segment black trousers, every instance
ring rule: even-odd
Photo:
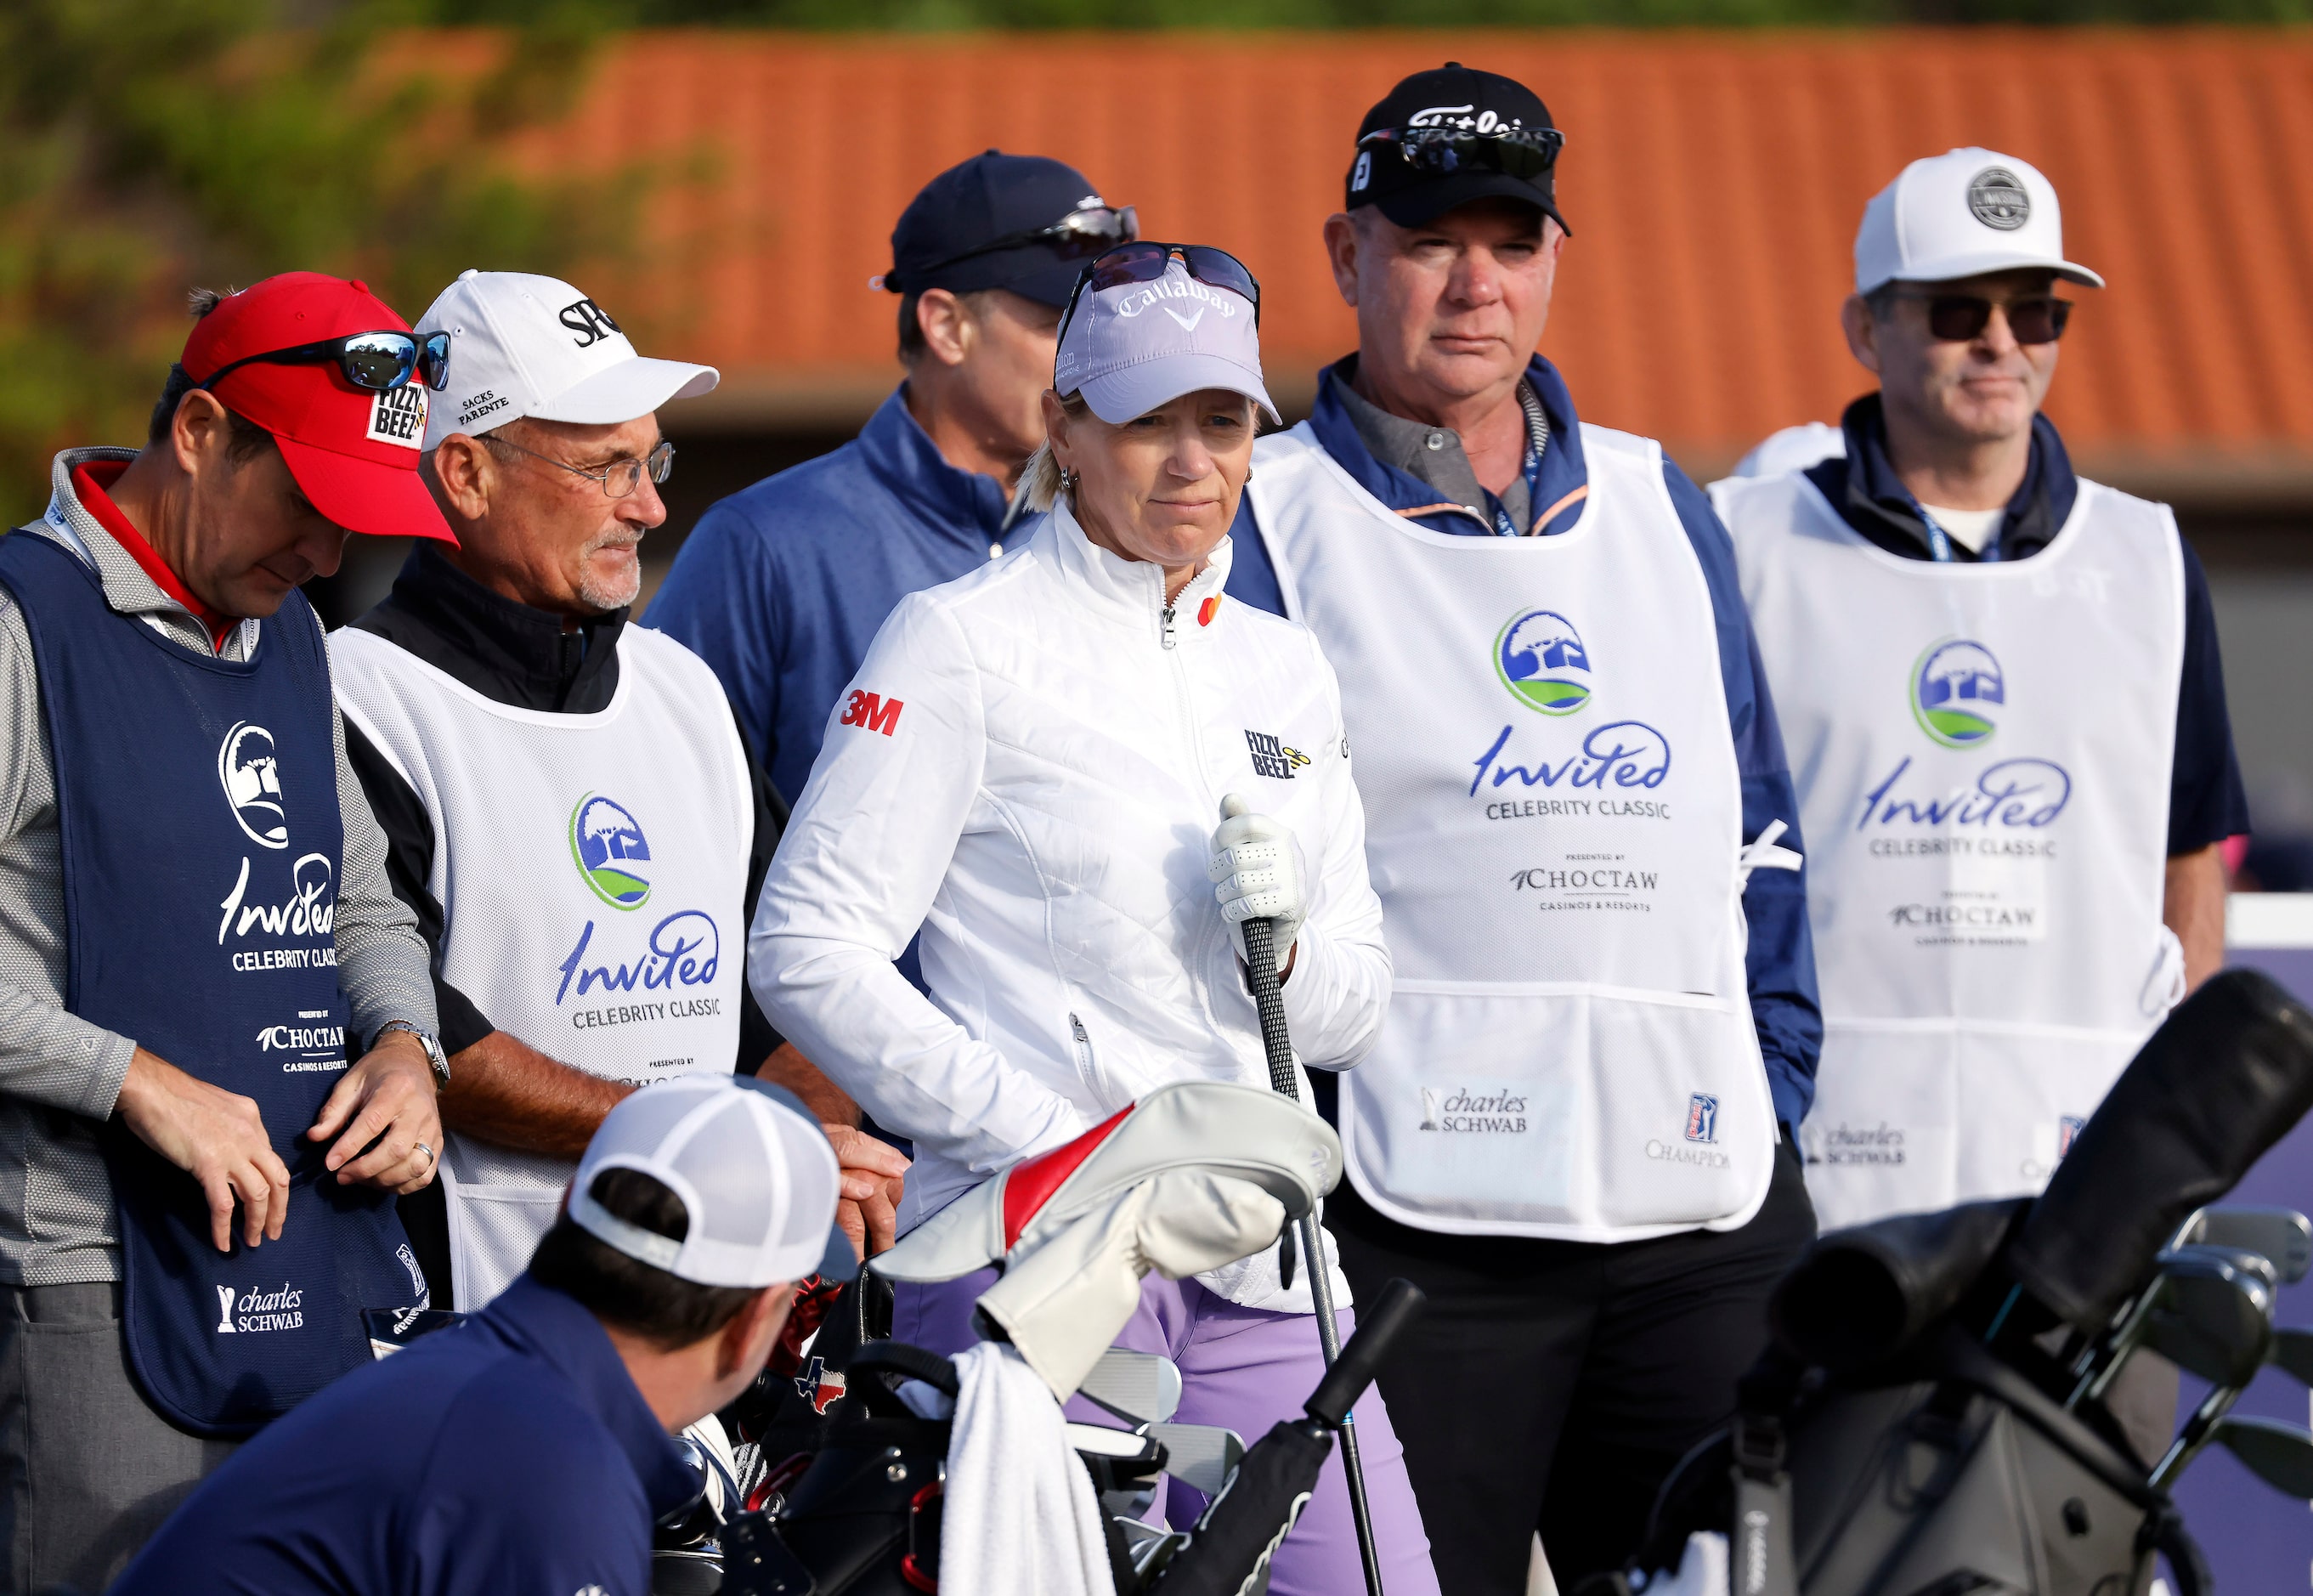
[[[1345,1181],[1326,1202],[1325,1218],[1359,1301],[1373,1301],[1391,1276],[1408,1277],[1429,1296],[1429,1309],[1380,1373],[1379,1384],[1403,1448],[1442,1589],[1457,1596],[1523,1596],[1534,1531],[1538,1530],[1561,1590],[1592,1571],[1619,1566],[1638,1548],[1658,1486],[1685,1451],[1732,1416],[1735,1383],[1765,1345],[1765,1303],[1772,1286],[1816,1230],[1796,1152],[1780,1144],[1768,1197],[1750,1224],[1731,1232],[1693,1231],[1653,1240],[1610,1245],[1441,1234],[1408,1228],[1380,1215]]]

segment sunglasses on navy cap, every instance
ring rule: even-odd
[[[251,364],[336,364],[347,382],[356,388],[376,392],[406,386],[416,375],[436,392],[447,387],[452,337],[447,331],[437,331],[420,337],[405,331],[381,331],[353,334],[248,356],[224,365],[197,386],[208,391],[225,375]]]
[[[1466,172],[1491,172],[1530,181],[1550,174],[1564,144],[1564,133],[1553,128],[1502,129],[1480,133],[1443,127],[1376,129],[1359,139],[1359,150],[1394,150],[1406,164],[1425,176],[1442,176]]]
[[[1139,238],[1137,207],[1100,206],[1080,209],[1047,226],[1014,233],[926,265],[909,273],[911,281],[979,256],[1034,245],[1042,245],[1059,260],[1080,260]],[[902,291],[887,280],[886,286]]]
[[[1226,251],[1210,246],[1136,241],[1108,251],[1090,262],[1079,275],[1059,327],[1063,340],[1078,304],[1087,290],[1095,294],[1121,285],[1156,282],[1163,278],[1172,260],[1178,258],[1192,279],[1240,295],[1253,304],[1255,329],[1259,328],[1261,292],[1257,281],[1245,265]]]

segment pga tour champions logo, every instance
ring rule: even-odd
[[[286,850],[289,840],[275,737],[266,727],[239,721],[230,728],[219,747],[217,768],[220,783],[240,828],[251,841],[267,849]]]
[[[2005,702],[2004,673],[1989,649],[1976,641],[1949,638],[1932,645],[1921,656],[1911,673],[1910,704],[1916,722],[1933,741],[1950,748],[1970,748],[1986,744],[1997,730],[1992,710]]]
[[[1584,645],[1574,625],[1559,613],[1535,608],[1515,614],[1499,632],[1494,647],[1494,666],[1503,684],[1520,702],[1545,715],[1572,715],[1589,702],[1593,692],[1593,671]]]
[[[652,884],[635,869],[637,863],[650,860],[650,848],[638,823],[630,812],[606,797],[589,792],[574,807],[569,822],[569,843],[573,860],[590,890],[607,905],[624,911],[638,909],[649,899]]]

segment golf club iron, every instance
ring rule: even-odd
[[[2210,1440],[2227,1448],[2264,1481],[2287,1495],[2302,1500],[2313,1500],[2313,1433],[2301,1427],[2264,1418],[2225,1415],[2212,1427]]]
[[[2171,1251],[2194,1245],[2207,1245],[2256,1252],[2271,1262],[2278,1283],[2291,1284],[2304,1279],[2313,1262],[2313,1221],[2291,1209],[2273,1207],[2203,1208],[2185,1221],[2169,1245]]]
[[[2137,1348],[2156,1336],[2162,1344],[2157,1350],[2203,1378],[2227,1385],[2228,1376],[2246,1369],[2238,1383],[2247,1383],[2270,1347],[2273,1290],[2272,1268],[2263,1256],[2198,1245],[2160,1254],[2152,1277],[2125,1311],[2115,1329],[2079,1360],[2077,1382],[2065,1405],[2069,1409],[2086,1400],[2101,1400]]]
[[[1179,1407],[1183,1380],[1178,1368],[1169,1358],[1113,1347],[1104,1352],[1078,1388],[1078,1393],[1113,1415],[1133,1424],[1152,1424],[1171,1419]]]
[[[1275,965],[1272,921],[1252,918],[1242,922],[1247,971],[1259,1015],[1272,1089],[1297,1102],[1298,1093],[1288,1030]],[[1300,1249],[1307,1272],[1323,1357],[1329,1369],[1340,1359],[1340,1343],[1331,1289],[1330,1270],[1315,1206],[1296,1223]],[[1369,1511],[1360,1451],[1353,1421],[1346,1414],[1339,1430],[1339,1444],[1368,1596],[1384,1596],[1377,1551]],[[1231,806],[1224,803],[1224,818]]]

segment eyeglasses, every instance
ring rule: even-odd
[[[204,390],[210,390],[225,375],[251,364],[336,364],[347,382],[356,388],[377,392],[406,386],[416,374],[435,392],[447,387],[451,353],[451,334],[440,331],[420,338],[409,332],[382,331],[354,334],[249,356],[226,364],[198,385]]]
[[[1941,341],[1964,342],[1974,340],[1985,331],[1995,305],[2002,311],[2011,334],[2020,345],[2035,346],[2055,342],[2063,335],[2073,303],[2049,295],[2003,303],[1975,295],[1900,293],[1895,297],[1924,303],[1931,336]]]
[[[578,476],[597,481],[606,497],[616,500],[636,493],[646,472],[653,484],[663,484],[670,479],[675,447],[671,441],[662,440],[645,458],[624,457],[597,470],[576,466],[492,435],[484,435],[479,440],[491,446],[510,449]]]
[[[1244,264],[1227,251],[1209,246],[1138,241],[1112,249],[1091,261],[1080,273],[1060,325],[1060,338],[1063,339],[1080,300],[1087,291],[1097,293],[1123,285],[1160,281],[1174,259],[1178,259],[1192,279],[1240,295],[1253,304],[1255,329],[1259,328],[1261,292],[1256,279]]]
[[[1359,139],[1359,148],[1394,148],[1408,165],[1425,175],[1435,176],[1472,170],[1493,172],[1530,181],[1551,174],[1564,144],[1564,134],[1557,128],[1505,129],[1479,133],[1447,128],[1416,128],[1402,129],[1378,129]]]
[[[1044,244],[1059,260],[1081,260],[1139,237],[1136,207],[1112,207],[1104,206],[1076,210],[1051,225],[1011,234],[932,263],[907,276],[915,278],[979,256],[1033,245]]]

